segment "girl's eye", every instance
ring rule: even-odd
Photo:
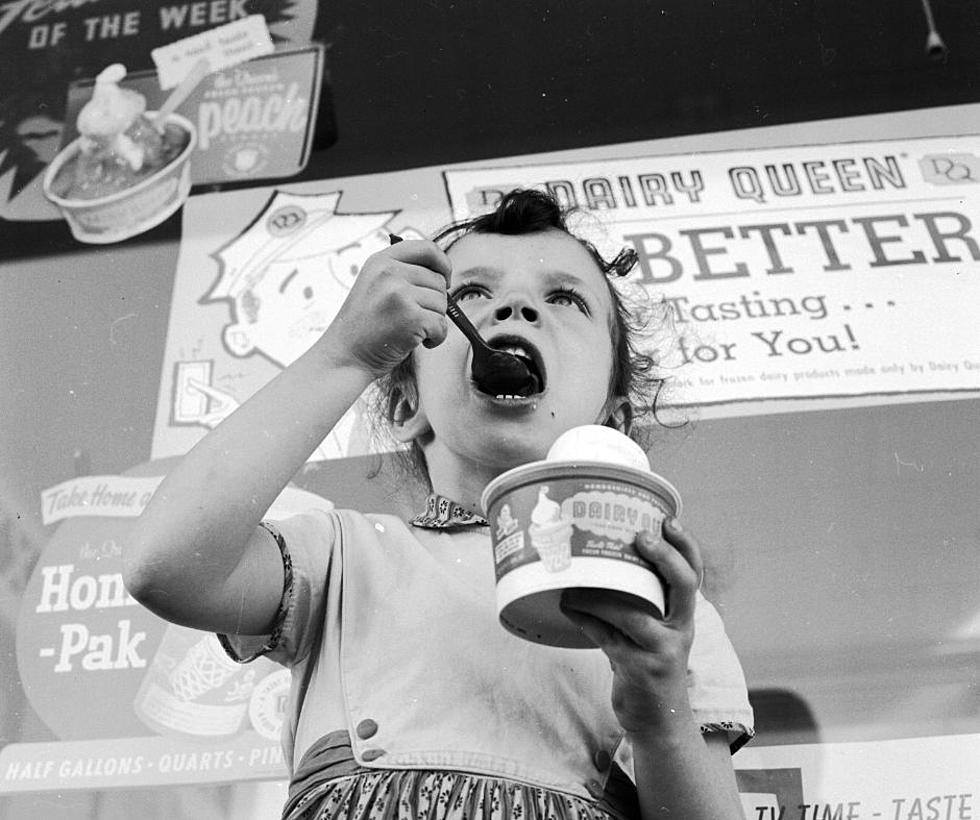
[[[474,284],[462,285],[451,293],[453,297],[456,301],[463,301],[474,298],[483,298],[489,296],[488,291],[484,287]]]
[[[588,304],[584,298],[574,290],[569,288],[562,288],[553,292],[548,298],[549,303],[564,306],[577,307],[584,315],[590,315]]]

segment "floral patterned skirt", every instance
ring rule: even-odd
[[[373,771],[322,783],[303,797],[288,816],[289,820],[407,820],[511,820],[613,820],[616,816],[581,798],[513,782],[449,771],[399,770]]]
[[[322,739],[304,757],[291,783],[289,799],[282,820],[512,820],[623,820],[633,813],[622,812],[605,800],[595,801],[515,781],[448,770],[377,770],[360,766],[354,761],[347,732],[334,732]]]

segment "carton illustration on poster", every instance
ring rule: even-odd
[[[56,767],[67,778],[114,777],[139,767],[152,782],[179,767],[196,765],[179,758],[196,744],[210,766],[227,757],[230,776],[276,775],[282,763],[280,754],[265,755],[243,750],[267,747],[277,752],[290,674],[267,659],[243,666],[227,658],[215,635],[165,623],[135,601],[126,591],[122,579],[122,554],[131,524],[149,501],[173,460],[163,460],[137,466],[123,475],[93,475],[69,479],[45,490],[40,500],[43,523],[53,529],[21,597],[16,640],[18,670],[27,698],[59,742],[17,744],[5,750],[7,777],[26,786],[35,773]],[[289,486],[276,501],[268,514],[278,517],[307,509],[331,510],[332,504],[321,496]],[[77,773],[68,762],[73,754],[91,759]],[[114,764],[91,762],[112,757]]]

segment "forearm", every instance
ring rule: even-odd
[[[726,736],[722,734],[702,735],[692,715],[679,710],[672,715],[674,721],[664,724],[663,731],[643,737],[631,736],[637,785],[642,816],[646,820],[683,817],[687,820],[745,820],[738,794]]]
[[[236,569],[259,521],[288,482],[370,382],[371,378],[364,370],[313,349],[275,377],[184,455],[159,487],[134,528],[126,552],[127,574],[134,587],[174,585],[185,572],[198,587],[206,588],[227,578]]]

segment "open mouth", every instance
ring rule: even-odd
[[[545,389],[545,373],[541,354],[535,346],[520,338],[508,336],[489,340],[488,344],[495,352],[491,358],[488,369],[477,377],[474,372],[474,380],[478,390],[486,394],[503,399],[514,399],[527,398],[540,394]]]

